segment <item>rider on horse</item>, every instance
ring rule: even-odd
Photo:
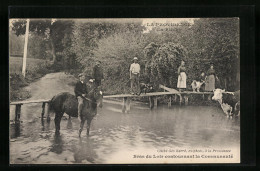
[[[82,74],[77,75],[79,76],[79,81],[76,83],[74,91],[78,101],[78,118],[80,122],[81,120],[81,115],[83,106],[84,98],[86,97],[87,91],[87,87],[85,82],[85,78],[84,74],[80,73]]]

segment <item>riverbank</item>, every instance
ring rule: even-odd
[[[25,87],[34,82],[38,80],[44,76],[49,73],[57,72],[60,70],[60,66],[56,64],[55,66],[53,65],[51,61],[40,59],[27,58],[27,64],[26,77],[24,78],[21,71],[22,71],[22,65],[21,58],[15,57],[10,57],[9,60],[9,78],[10,82],[9,87],[10,88],[9,93],[9,97],[10,101],[14,101],[23,100],[30,98],[32,96],[30,92],[29,91],[25,89]]]

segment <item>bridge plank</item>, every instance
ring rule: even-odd
[[[154,92],[143,94],[139,95],[141,96],[129,94],[123,94],[111,95],[103,96],[103,98],[115,98],[132,97],[149,97],[154,96],[169,95],[182,94],[186,95],[193,94],[202,94],[200,95],[208,94],[215,94],[212,92],[198,92],[188,91],[180,92],[176,91],[178,92]],[[22,101],[10,102],[10,105],[18,105],[34,103],[46,103],[50,102],[51,99],[40,99],[36,100],[32,100]],[[224,94],[229,94],[234,92],[224,92]]]
[[[50,99],[37,99],[39,100],[34,100],[22,101],[10,102],[10,105],[16,105],[21,104],[22,106],[22,104],[37,103],[43,103],[50,102]]]
[[[213,92],[195,92],[189,91],[186,91],[182,92],[157,92],[142,94],[140,96],[136,95],[129,94],[125,94],[111,95],[103,96],[103,98],[114,98],[129,97],[143,97],[156,96],[167,95],[182,94],[213,94]]]

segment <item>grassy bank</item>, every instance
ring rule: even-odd
[[[10,88],[9,93],[10,97],[10,101],[14,101],[23,100],[31,97],[30,92],[29,92],[23,88],[28,85],[32,82],[36,80],[49,73],[54,72],[59,70],[58,66],[54,67],[50,61],[45,60],[41,59],[27,58],[26,77],[24,78],[22,74],[22,58],[18,57],[10,57],[9,60],[9,68]]]

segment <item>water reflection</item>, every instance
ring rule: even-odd
[[[70,116],[67,123],[67,129],[72,129],[72,122]]]
[[[85,160],[91,163],[94,163],[95,159],[96,157],[97,159],[97,155],[93,149],[94,149],[93,143],[93,139],[86,137],[88,138],[79,138],[79,142],[77,146],[76,147],[74,155],[75,162],[78,163],[83,163],[81,162]]]
[[[61,135],[59,135],[55,134],[54,137],[53,144],[50,150],[50,151],[55,153],[60,154],[63,152],[63,146],[64,142]]]
[[[61,126],[60,135],[55,135],[54,115],[50,116],[53,118],[49,123],[44,119],[30,117],[30,121],[25,122],[20,124],[12,125],[10,130],[12,150],[10,156],[16,159],[17,163],[24,163],[32,161],[39,163],[51,162],[52,163],[108,163],[114,160],[118,159],[118,155],[122,153],[124,155],[134,150],[141,150],[145,149],[149,150],[157,148],[172,148],[181,147],[185,148],[194,147],[216,147],[220,145],[228,147],[240,146],[240,119],[227,119],[220,108],[209,106],[173,106],[169,108],[166,106],[158,106],[157,109],[151,110],[141,105],[137,107],[132,107],[130,114],[122,114],[120,105],[112,104],[106,105],[98,111],[98,119],[94,119],[91,124],[90,137],[86,137],[86,127],[83,128],[82,138],[78,138],[79,121],[76,118],[62,119]],[[23,149],[24,147],[28,153],[26,156],[20,155],[19,149]],[[32,156],[39,156],[41,157],[28,159],[29,154]],[[35,152],[35,148],[43,150]]]
[[[47,120],[47,122],[45,120],[44,118],[41,118],[42,129],[40,130],[45,131],[51,130],[50,129],[50,121]],[[46,125],[45,122],[46,122],[47,123]]]
[[[16,123],[10,125],[10,137],[12,138],[16,138],[20,136],[21,134],[21,123],[20,122],[16,122]]]

